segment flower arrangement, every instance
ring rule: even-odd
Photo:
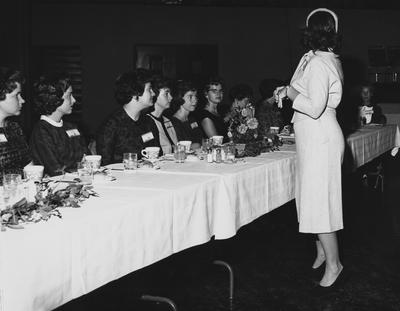
[[[250,103],[249,105],[241,109],[237,109],[232,113],[228,128],[228,137],[236,144],[246,144],[243,156],[256,156],[263,152],[278,150],[280,145],[282,144],[277,135],[267,134],[269,135],[259,135],[259,122],[254,116],[254,109]]]
[[[22,223],[33,222],[35,223],[43,220],[46,221],[53,216],[63,218],[58,208],[66,207],[79,208],[81,202],[92,196],[98,196],[98,194],[92,190],[93,186],[81,184],[80,180],[75,180],[67,183],[69,185],[63,188],[59,186],[65,183],[57,182],[43,181],[37,184],[36,183],[37,193],[35,197],[35,202],[28,202],[26,198],[23,198],[11,206],[5,209],[0,211],[1,231],[5,230],[5,226],[16,229],[23,229]]]

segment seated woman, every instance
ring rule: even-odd
[[[12,173],[21,174],[23,169],[31,160],[28,145],[18,123],[7,119],[10,117],[20,115],[22,106],[25,102],[21,95],[22,85],[24,80],[20,72],[6,68],[1,68],[0,71],[0,186],[3,182],[3,174]]]
[[[252,108],[250,101],[251,98],[253,94],[253,92],[250,86],[246,84],[238,84],[234,86],[230,89],[229,96],[231,103],[229,112],[225,115],[224,120],[226,123],[230,123],[229,122],[234,115],[240,112],[245,108],[247,107]],[[254,114],[254,109],[253,112]]]
[[[97,136],[96,145],[97,153],[102,155],[102,164],[106,165],[111,163],[122,162],[123,154],[130,152],[137,153],[138,158],[141,158],[141,150],[146,147],[155,146],[160,147],[158,135],[154,129],[154,125],[150,117],[142,114],[143,111],[153,106],[153,101],[154,93],[151,87],[151,78],[148,71],[143,69],[124,73],[117,78],[115,85],[115,96],[117,103],[121,105],[103,125],[100,129]]]
[[[284,83],[280,81],[275,79],[264,79],[260,84],[259,89],[261,96],[261,100],[257,104],[256,112],[256,116],[259,122],[259,134],[265,135],[268,133],[271,126],[280,128],[290,123],[293,111],[287,113],[282,110],[288,109],[293,110],[290,108],[286,108],[290,105],[284,105],[282,109],[280,109],[277,107],[273,93],[276,88]],[[288,117],[284,119],[284,114],[292,114]]]
[[[374,90],[373,86],[369,83],[362,83],[361,87],[359,92],[361,100],[360,107],[360,118],[364,118],[365,123],[386,124],[386,118],[382,112],[381,107],[373,100]]]
[[[197,90],[194,85],[190,82],[186,81],[180,81],[177,86],[176,94],[172,102],[172,108],[175,112],[170,120],[173,122],[177,135],[178,141],[184,141],[182,140],[192,141],[192,146],[190,147],[194,150],[200,148],[201,146],[203,135],[202,131],[193,114],[197,106]]]
[[[73,107],[76,101],[73,95],[73,91],[70,80],[66,75],[60,74],[53,75],[43,76],[34,84],[34,101],[38,112],[41,114],[40,119],[34,127],[30,140],[33,160],[34,164],[40,165],[44,165],[44,173],[52,176],[75,170],[77,163],[81,161],[85,153],[89,153],[84,139],[76,125],[63,121],[63,117],[72,113]]]
[[[227,137],[227,128],[225,123],[219,112],[219,106],[222,102],[223,98],[223,90],[222,81],[218,78],[210,78],[205,86],[204,94],[206,101],[204,108],[198,112],[198,120],[201,125],[204,135],[204,136],[209,138],[216,135],[220,136],[224,136],[225,140]]]
[[[147,115],[152,119],[152,122],[155,127],[155,134],[158,136],[160,145],[162,149],[163,154],[168,154],[173,153],[174,149],[173,150],[174,145],[178,142],[177,135],[174,127],[171,121],[166,117],[163,114],[165,110],[170,108],[172,98],[171,93],[171,89],[169,81],[162,77],[156,77],[152,82],[152,88],[155,94],[155,98],[154,110]]]

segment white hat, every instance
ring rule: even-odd
[[[312,15],[318,12],[326,12],[330,14],[331,14],[334,19],[335,23],[335,31],[337,34],[338,30],[338,18],[336,14],[332,11],[326,8],[319,8],[314,10],[307,16],[306,23],[307,28],[308,26],[309,20]]]

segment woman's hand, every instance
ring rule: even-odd
[[[287,97],[287,92],[288,86],[281,86],[276,88],[273,94],[274,94],[275,101],[278,105],[278,108],[282,108],[282,99],[286,97]]]

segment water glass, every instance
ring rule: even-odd
[[[137,168],[137,154],[135,153],[123,153],[123,158],[124,170],[133,170]]]
[[[210,147],[211,149],[212,143],[211,139],[207,138],[203,138],[202,141],[202,150],[204,153],[208,153],[207,152]]]
[[[93,180],[93,164],[90,162],[78,162],[77,164],[77,168],[78,176],[82,183],[85,184],[92,184]]]
[[[186,149],[184,145],[177,144],[175,147],[174,154],[175,162],[180,163],[181,163],[185,162],[186,156]]]
[[[8,207],[15,203],[20,199],[22,195],[20,190],[21,188],[22,182],[21,175],[19,174],[5,174],[3,177],[3,187],[4,191],[3,194],[4,202],[7,208]]]

